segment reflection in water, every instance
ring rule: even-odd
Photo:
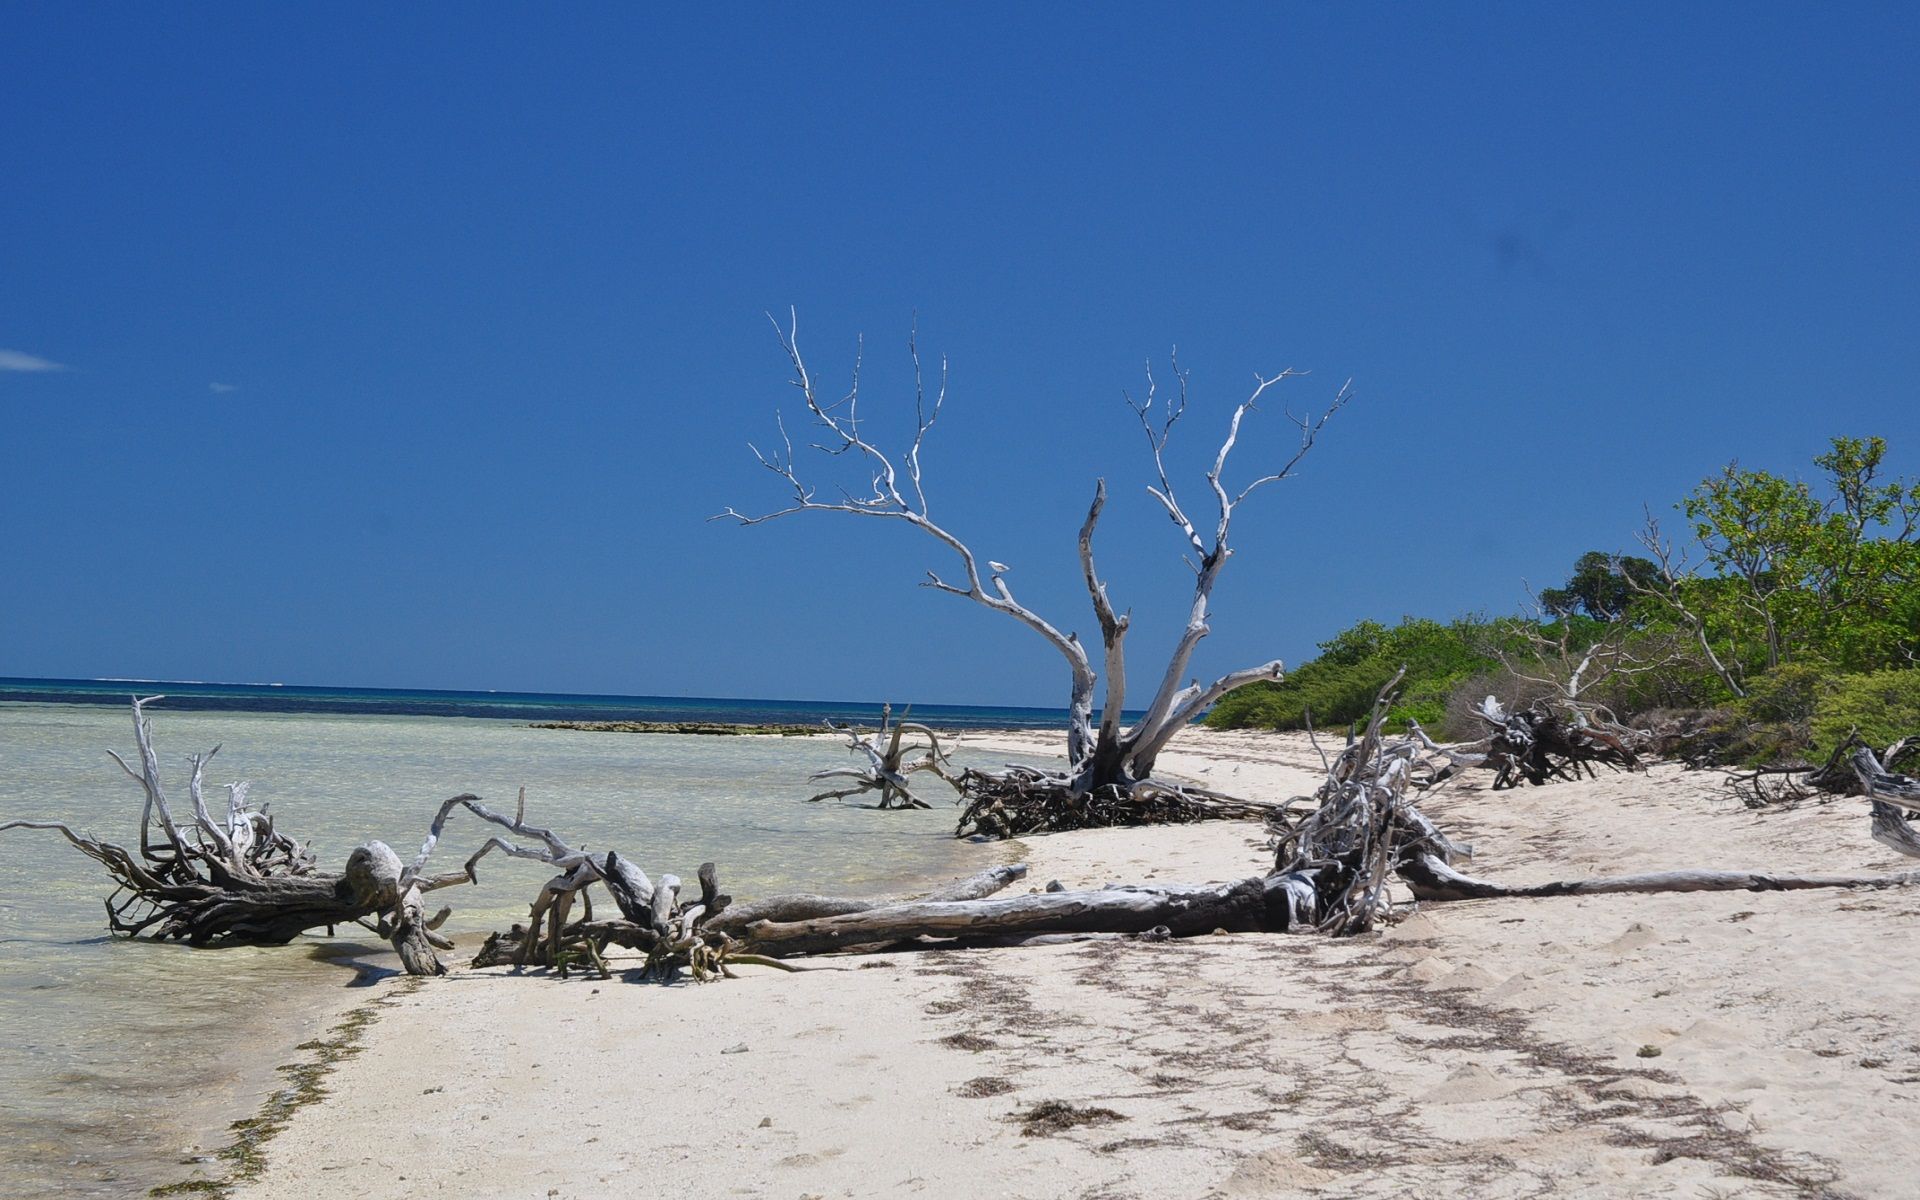
[[[804,803],[809,771],[847,764],[845,747],[827,740],[603,734],[532,730],[504,721],[408,717],[318,717],[218,712],[168,713],[164,702],[151,709],[163,770],[184,797],[185,754],[224,744],[208,782],[247,778],[285,831],[311,841],[323,867],[338,870],[354,843],[380,837],[410,857],[440,799],[465,790],[504,804],[525,784],[530,818],[561,830],[574,845],[628,852],[652,875],[668,870],[690,880],[701,860],[717,861],[723,888],[743,899],[793,887],[870,893],[964,872],[990,851],[951,841],[951,809],[884,813]],[[394,967],[391,954],[369,934],[276,947],[199,951],[102,937],[104,873],[54,834],[13,831],[0,837],[0,1195],[122,1196],[179,1176],[179,1164],[217,1149],[228,1121],[252,1111],[275,1082],[273,1070]],[[0,814],[54,817],[124,843],[137,838],[138,791],[103,754],[131,748],[131,719],[124,710],[0,703]],[[468,950],[476,933],[517,920],[549,868],[491,857],[481,864],[481,886],[437,893],[457,910],[447,929]],[[477,822],[452,821],[435,863],[451,868],[486,836]]]

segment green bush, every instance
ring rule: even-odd
[[[1447,623],[1409,616],[1393,627],[1364,620],[1321,645],[1321,655],[1293,670],[1281,682],[1250,685],[1223,698],[1205,720],[1213,728],[1301,729],[1310,721],[1316,728],[1337,729],[1367,716],[1379,691],[1402,665],[1408,667],[1397,704],[1388,717],[1393,728],[1404,728],[1407,719],[1436,724],[1443,715],[1448,693],[1459,679],[1484,671],[1494,662],[1483,650],[1489,626],[1479,618],[1465,618]]]
[[[1920,732],[1920,669],[1894,669],[1839,677],[1822,690],[1812,721],[1813,740],[1823,755],[1856,731],[1870,744],[1882,748],[1903,737]]]
[[[1813,718],[1823,693],[1830,689],[1834,673],[1826,664],[1810,661],[1797,661],[1784,664],[1747,682],[1747,697],[1738,706],[1746,715],[1757,721],[1807,723]]]

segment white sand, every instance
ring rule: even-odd
[[[827,959],[796,976],[755,969],[739,982],[663,987],[465,971],[396,999],[330,1084],[334,1096],[302,1113],[268,1151],[268,1172],[239,1195],[309,1200],[414,1196],[593,1197],[649,1193],[686,1196],[1179,1197],[1383,1196],[1912,1196],[1920,1193],[1920,978],[1911,949],[1920,889],[1522,900],[1431,906],[1381,935],[1348,940],[1268,935]],[[1446,829],[1477,846],[1476,872],[1512,881],[1689,865],[1872,870],[1899,865],[1868,837],[1864,805],[1846,799],[1763,816],[1739,808],[1709,776],[1661,769],[1499,795],[1467,787],[1427,808]],[[1033,865],[1030,882],[1241,878],[1268,862],[1254,825],[1209,825],[1055,835],[1008,849]],[[1300,737],[1193,732],[1162,763],[1166,769],[1253,796],[1307,790],[1318,763]],[[1016,1118],[1046,1100],[1110,1110],[1120,1118],[1028,1137]]]

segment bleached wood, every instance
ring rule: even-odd
[[[732,933],[744,932],[747,926],[759,921],[790,922],[859,912],[908,901],[897,898],[843,898],[801,894],[766,898],[735,906],[708,924],[710,929]],[[1026,877],[1029,868],[1023,862],[992,867],[940,887],[916,899],[926,902],[949,902],[981,899],[994,894]]]
[[[810,802],[846,798],[877,790],[881,796],[873,807],[881,809],[906,808],[930,809],[930,805],[912,792],[908,776],[924,771],[955,787],[958,778],[950,772],[951,763],[937,733],[925,725],[903,719],[912,711],[909,705],[900,722],[892,722],[892,704],[883,706],[879,729],[870,735],[852,726],[837,726],[829,719],[825,727],[846,737],[850,749],[860,753],[869,760],[866,768],[840,768],[818,771],[809,776],[810,783],[839,778],[853,781],[850,786],[822,791],[808,798]],[[926,739],[925,745],[903,741],[909,732]],[[909,761],[910,753],[920,756]]]
[[[1197,889],[1104,889],[1092,891],[1038,893],[1001,899],[950,902],[926,901],[885,906],[852,913],[791,922],[757,921],[745,930],[756,951],[777,955],[814,954],[857,945],[922,938],[1000,937],[1083,932],[1133,933],[1165,926],[1174,937],[1223,929],[1268,928],[1270,895],[1282,887],[1261,878]]]
[[[904,471],[862,431],[859,421],[859,367],[847,395],[832,404],[823,402],[797,343],[797,318],[776,330],[810,420],[828,434],[821,451],[862,462],[870,476],[865,494],[845,489],[826,501],[801,477],[784,421],[778,421],[782,449],[773,456],[753,448],[760,463],[782,479],[792,494],[785,506],[752,516],[730,507],[718,515],[748,526],[802,512],[827,511],[902,521],[930,535],[959,559],[964,582],[952,583],[931,572],[927,585],[1008,614],[1033,629],[1066,658],[1070,673],[1066,737],[1069,772],[994,776],[978,771],[970,776],[1001,792],[1029,790],[1032,803],[1082,811],[1085,796],[1102,789],[1125,793],[1152,779],[1159,755],[1174,736],[1224,695],[1248,683],[1282,677],[1278,661],[1229,673],[1205,685],[1187,680],[1193,654],[1211,629],[1211,595],[1233,550],[1230,541],[1235,510],[1254,492],[1291,476],[1332,416],[1350,401],[1351,388],[1343,385],[1316,419],[1292,418],[1300,433],[1298,445],[1283,465],[1230,488],[1226,470],[1247,418],[1272,388],[1302,373],[1288,370],[1272,377],[1256,375],[1252,393],[1234,408],[1205,478],[1216,509],[1210,538],[1203,536],[1176,493],[1164,454],[1174,428],[1187,409],[1187,378],[1174,363],[1178,397],[1161,405],[1150,365],[1145,399],[1129,402],[1147,436],[1157,481],[1147,487],[1180,531],[1196,576],[1186,621],[1140,719],[1130,728],[1122,728],[1129,679],[1124,646],[1131,618],[1117,612],[1094,564],[1093,539],[1106,498],[1105,480],[1099,481],[1078,541],[1081,571],[1102,636],[1100,672],[1079,638],[1016,600],[1005,580],[1006,567],[989,558],[986,575],[970,546],[931,518],[920,468],[920,449],[945,396],[944,363],[940,393],[931,411],[926,407],[917,348],[910,338],[916,380],[916,427]],[[1098,810],[1118,817],[1148,812],[1151,806],[1109,803]],[[1092,720],[1095,687],[1103,674],[1107,683],[1097,731]],[[1205,806],[1176,807],[1164,811],[1208,816]],[[1162,794],[1180,794],[1179,784],[1155,780]],[[821,797],[857,794],[857,788],[822,792]],[[962,821],[961,833],[979,825]]]
[[[1445,901],[1502,898],[1727,891],[1787,891],[1817,889],[1872,889],[1920,886],[1920,871],[1870,875],[1802,875],[1740,870],[1688,869],[1520,885],[1501,884],[1464,875],[1433,855],[1419,854],[1400,868],[1416,900]]]

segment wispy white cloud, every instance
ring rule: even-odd
[[[67,369],[63,364],[20,351],[0,348],[0,372],[40,372],[61,371]]]
[[[209,390],[215,394],[226,394],[234,392],[238,390],[238,385],[228,383],[216,382],[209,383]]]

